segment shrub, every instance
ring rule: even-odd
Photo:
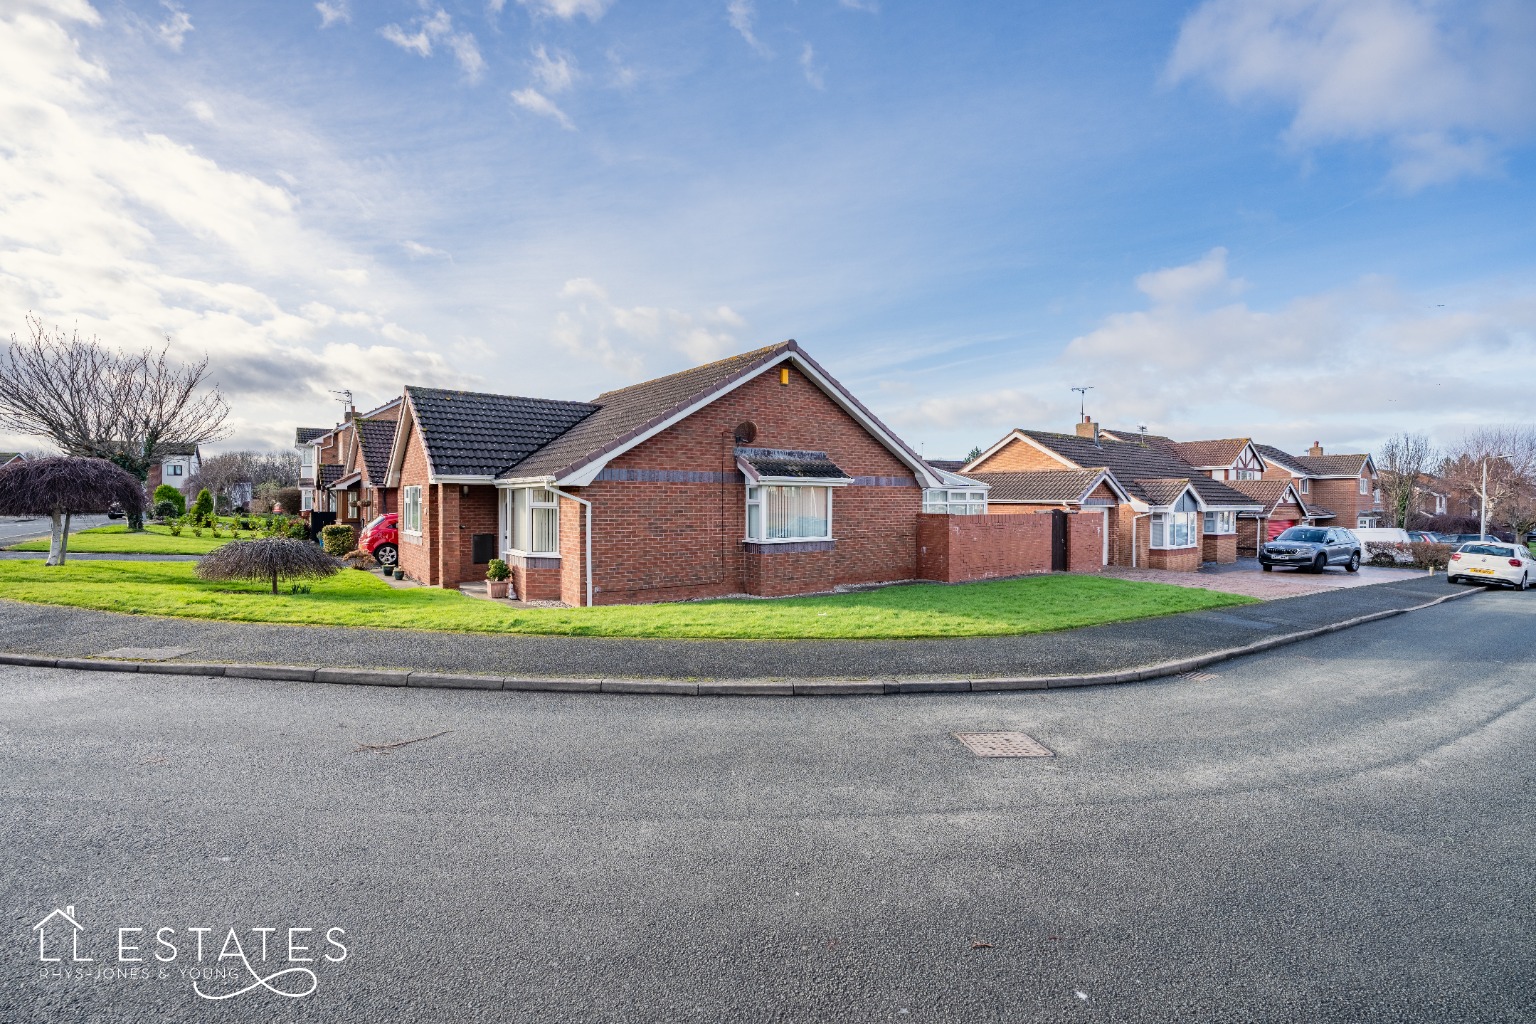
[[[310,536],[308,524],[302,518],[293,518],[286,521],[283,530],[287,538],[298,540],[309,540]]]
[[[201,525],[212,517],[214,510],[213,497],[207,488],[203,488],[197,494],[190,511],[195,523]]]
[[[1372,542],[1364,543],[1363,553],[1368,564],[1375,566],[1390,567],[1402,564],[1410,564],[1414,560],[1410,549],[1411,545],[1397,542]]]
[[[297,515],[301,512],[302,494],[298,487],[286,487],[279,490],[276,495],[275,504],[281,507],[282,511],[289,515]]]
[[[486,580],[498,582],[507,580],[510,576],[510,570],[506,562],[499,558],[492,558],[488,564],[486,575]]]
[[[171,521],[169,525],[169,531],[172,536],[180,536],[184,528],[181,520],[177,519]]]
[[[194,524],[193,529],[193,536],[200,538],[203,536],[203,529],[201,525]]]
[[[180,506],[168,500],[157,500],[153,506],[152,513],[156,519],[165,520],[174,520],[182,514]]]
[[[1409,545],[1414,567],[1428,569],[1443,569],[1447,568],[1450,555],[1454,549],[1452,545],[1430,542],[1414,542]]]
[[[359,549],[354,549],[341,556],[341,561],[349,567],[354,569],[367,570],[373,567],[375,560],[370,554]]]
[[[155,515],[160,518],[174,518],[186,513],[186,504],[184,495],[174,486],[162,483],[154,489],[152,498]],[[167,514],[160,511],[166,502],[174,507],[174,511]]]
[[[201,579],[219,581],[248,581],[270,582],[272,594],[277,595],[279,580],[306,580],[330,577],[340,571],[341,563],[307,542],[284,538],[267,538],[262,540],[230,542],[212,551],[197,563],[194,572]]]
[[[352,526],[345,524],[331,524],[322,528],[320,532],[321,541],[327,553],[339,557],[354,549],[356,545],[356,531]]]

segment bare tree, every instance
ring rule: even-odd
[[[1476,498],[1487,521],[1497,522],[1504,506],[1524,490],[1536,485],[1536,427],[1528,425],[1504,425],[1481,428],[1467,433],[1460,444],[1450,453],[1441,471],[1459,489],[1471,494]]]
[[[0,358],[0,426],[46,438],[67,455],[108,459],[144,483],[151,469],[175,448],[212,442],[222,435],[229,408],[216,385],[207,381],[209,359],[183,365],[168,359],[168,347],[147,348],[137,353],[117,353],[95,339],[83,340],[77,331],[67,334],[57,327],[50,332],[36,316],[28,315],[29,338],[20,341],[13,333],[8,350]],[[130,528],[142,528],[142,513],[131,513]]]
[[[300,466],[297,453],[266,452],[247,450],[219,454],[203,460],[199,471],[187,480],[183,490],[193,493],[202,488],[207,488],[221,504],[226,503],[239,484],[250,484],[250,497],[255,498],[265,485],[268,491],[296,485]]]
[[[1414,500],[1416,492],[1436,461],[1437,456],[1426,435],[1405,432],[1393,436],[1383,443],[1374,461],[1380,476],[1383,504],[1388,514],[1391,527],[1408,529],[1414,513]]]
[[[50,550],[46,566],[65,565],[71,518],[75,514],[107,512],[112,504],[120,504],[126,512],[142,514],[144,498],[141,483],[120,467],[101,459],[56,456],[16,462],[0,468],[0,515],[22,516],[49,515],[52,522]]]

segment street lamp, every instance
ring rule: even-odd
[[[1482,461],[1482,485],[1480,493],[1481,503],[1480,532],[1480,540],[1486,541],[1487,537],[1487,467],[1490,459],[1507,458],[1513,457],[1508,453],[1486,454]]]

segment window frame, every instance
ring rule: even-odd
[[[423,488],[419,485],[411,485],[400,488],[400,508],[398,522],[398,527],[401,534],[420,538],[423,534]]]
[[[828,485],[771,483],[753,483],[749,481],[744,489],[744,543],[769,544],[821,542],[834,540],[834,506],[833,493],[837,488]],[[781,491],[794,490],[821,490],[825,492],[826,530],[823,535],[767,538],[767,529],[769,502],[765,490]],[[753,536],[754,508],[757,513],[755,518],[758,536]]]
[[[1363,476],[1359,478],[1358,487],[1358,493],[1362,496],[1366,496],[1370,494],[1371,490],[1369,478]]]
[[[923,512],[930,514],[970,515],[986,514],[987,491],[968,488],[939,487],[941,488],[925,488],[923,494]]]
[[[519,557],[560,558],[561,533],[560,524],[560,494],[551,488],[543,485],[502,488],[498,504],[500,521],[498,541],[503,554]],[[539,512],[547,512],[552,535],[552,546],[547,550],[538,549],[534,544],[537,534],[536,519]],[[524,495],[522,509],[519,508],[519,494]],[[519,541],[525,542],[527,547],[518,547]],[[540,495],[548,495],[546,501]]]
[[[1198,511],[1188,511],[1182,512],[1170,510],[1152,513],[1149,522],[1149,548],[1155,550],[1181,550],[1197,547],[1200,543],[1198,526],[1202,512]],[[1181,524],[1187,532],[1186,543],[1168,542],[1168,527],[1175,527],[1174,536],[1177,537],[1177,528]]]
[[[300,512],[314,511],[314,490],[311,488],[301,488],[301,499]]]
[[[1310,479],[1303,477],[1300,481],[1300,487],[1299,489],[1301,494],[1310,494]]]
[[[1237,514],[1235,510],[1208,510],[1203,513],[1202,530],[1205,535],[1219,536],[1235,534],[1237,530]],[[1208,524],[1214,520],[1218,528],[1213,528]]]

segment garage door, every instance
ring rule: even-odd
[[[1267,537],[1268,540],[1274,540],[1281,533],[1293,526],[1296,525],[1295,521],[1279,520],[1270,520],[1268,524]]]

